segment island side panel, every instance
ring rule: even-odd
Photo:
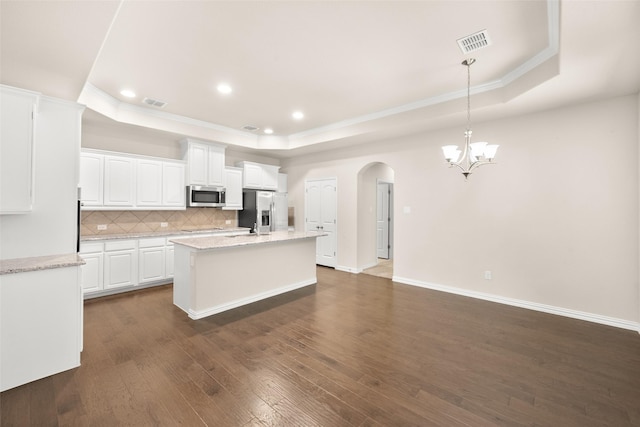
[[[315,260],[316,238],[310,238],[263,244],[259,244],[207,250],[193,251],[195,265],[191,267],[192,299],[189,315],[193,318],[200,318],[318,282],[317,281]]]
[[[184,311],[188,313],[193,304],[192,299],[193,290],[191,270],[192,270],[191,259],[191,254],[193,249],[180,245],[176,244],[174,248],[174,272],[173,295],[173,303]]]

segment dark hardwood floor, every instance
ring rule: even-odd
[[[115,426],[119,425],[250,426],[514,426],[526,425],[563,426],[640,426],[640,334],[634,332],[394,283],[387,279],[318,268],[318,284],[195,322],[173,305],[171,286],[87,301],[85,305],[85,339],[81,367],[1,393],[1,426]]]

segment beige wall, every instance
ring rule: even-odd
[[[394,276],[426,284],[440,285],[464,290],[635,322],[639,321],[639,178],[638,95],[633,95],[498,121],[474,124],[473,128],[476,138],[500,144],[496,165],[481,167],[466,183],[460,173],[444,164],[440,147],[446,143],[463,143],[463,128],[449,129],[367,145],[366,149],[352,148],[293,159],[282,164],[289,175],[290,202],[299,217],[304,211],[304,179],[336,177],[338,184],[338,268],[355,271],[359,268],[358,245],[358,172],[372,162],[383,162],[395,171],[395,241]],[[493,280],[484,280],[485,270],[492,270]],[[296,223],[300,228],[304,218],[296,218]]]
[[[377,264],[377,183],[379,180],[384,182],[393,183],[393,170],[387,165],[380,163],[376,163],[365,166],[358,174],[358,192],[357,225],[358,229],[357,256],[358,262],[357,266],[359,271]]]

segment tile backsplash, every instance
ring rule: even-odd
[[[237,211],[211,208],[187,208],[186,210],[172,211],[151,210],[145,211],[140,210],[132,211],[128,210],[116,211],[81,211],[81,235],[86,236],[152,232],[157,231],[177,231],[185,229],[232,228],[237,227]],[[166,227],[162,227],[162,223],[166,223]],[[225,223],[230,220],[230,224]]]

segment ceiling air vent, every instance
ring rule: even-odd
[[[247,131],[253,132],[259,130],[259,128],[255,126],[251,125],[246,125],[241,128]]]
[[[483,30],[470,35],[457,40],[457,42],[463,54],[467,54],[488,46],[492,43],[487,32],[487,30]]]
[[[144,103],[148,105],[156,107],[161,108],[165,107],[167,104],[166,102],[150,98],[146,97],[141,101]]]

